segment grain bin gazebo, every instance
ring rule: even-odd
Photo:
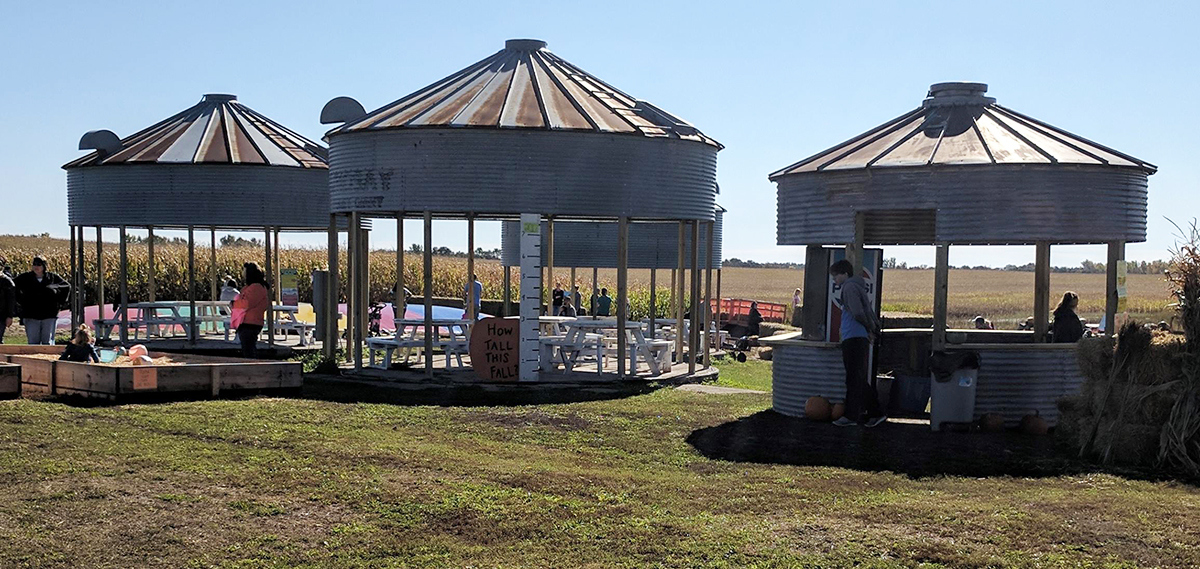
[[[623,259],[630,221],[670,221],[688,224],[693,235],[714,219],[716,193],[716,155],[722,146],[686,122],[649,103],[631,97],[550,52],[542,40],[508,40],[502,50],[420,90],[369,113],[355,100],[342,97],[330,101],[322,111],[322,123],[345,123],[329,132],[331,227],[338,216],[348,216],[353,228],[365,217],[423,218],[425,226],[426,353],[431,352],[431,225],[433,219],[468,219],[468,251],[472,253],[474,219],[514,220],[525,214],[541,218],[619,222],[619,256]],[[350,242],[352,326],[355,364],[361,366],[366,267],[360,260],[366,244],[356,238]],[[523,305],[540,301],[540,290],[522,289]],[[625,342],[618,342],[618,374],[624,376]],[[625,295],[626,270],[620,267],[618,297]],[[627,315],[619,297],[618,324],[623,326]],[[522,327],[522,342],[535,341]],[[431,360],[426,358],[426,373],[432,373]],[[523,361],[522,376],[531,377]]]
[[[647,222],[630,224],[626,260],[628,269],[650,269],[650,306],[656,306],[658,269],[670,269],[671,319],[679,320],[685,311],[682,270],[691,269],[691,258],[687,253],[691,248],[690,234],[680,224]],[[598,268],[618,268],[618,226],[611,222],[565,221],[557,223],[548,221],[542,223],[541,250],[546,252],[546,266],[551,271],[556,267],[570,267],[570,282],[575,283],[576,268],[592,267],[592,288],[593,300],[598,289]],[[712,324],[713,311],[710,302],[713,295],[712,271],[716,271],[716,297],[720,297],[720,271],[722,267],[723,207],[717,205],[714,222],[700,235],[699,248],[701,255],[700,268],[704,271],[705,287],[703,306],[711,307],[703,313],[705,325],[702,333],[706,357],[712,351],[708,332]],[[505,306],[509,300],[510,268],[520,264],[520,223],[513,221],[502,223],[501,261],[505,271]],[[684,337],[677,335],[675,352],[682,357]],[[655,333],[656,314],[652,311],[649,317],[651,335]],[[551,275],[546,281],[553,284],[556,279]],[[590,305],[589,311],[594,313],[595,307]]]
[[[71,231],[74,291],[81,292],[84,281],[83,228],[95,227],[97,240],[99,305],[103,308],[102,228],[120,229],[120,326],[122,342],[127,341],[128,315],[126,229],[143,228],[149,231],[149,257],[153,267],[155,229],[188,230],[189,261],[190,341],[196,341],[195,229],[210,230],[215,271],[216,231],[264,231],[266,271],[272,278],[272,258],[278,256],[278,231],[324,231],[328,226],[328,202],[326,149],[237,101],[235,95],[207,94],[197,104],[123,139],[109,130],[89,131],[80,140],[79,149],[95,151],[63,166],[67,173],[68,214]],[[77,293],[72,304],[74,325],[82,320],[83,295]],[[154,270],[148,273],[149,298],[155,300]],[[215,299],[217,274],[210,274]],[[269,337],[273,343],[273,327],[268,327]],[[272,232],[277,246],[272,253]]]
[[[807,245],[802,335],[776,341],[773,400],[776,410],[790,415],[802,415],[806,398],[816,395],[840,397],[845,389],[837,338],[825,338],[822,331],[827,304],[825,271],[811,269],[828,265],[825,245],[847,246],[847,256],[861,271],[863,245],[936,245],[933,331],[899,360],[924,358],[916,351],[971,350],[981,354],[976,413],[1001,412],[1010,423],[1035,410],[1052,423],[1057,419],[1056,398],[1077,389],[1081,382],[1073,344],[1044,344],[1050,312],[1050,247],[1055,244],[1106,244],[1108,248],[1107,322],[1113,323],[1117,309],[1117,265],[1124,257],[1125,243],[1146,240],[1147,180],[1157,167],[1002,106],[986,95],[987,86],[979,83],[940,83],[932,86],[922,106],[850,140],[769,175],[778,186],[778,245]],[[947,291],[949,246],[956,245],[1034,245],[1036,249],[1034,305],[1036,330],[1023,336],[1016,332],[987,336],[970,333],[947,334]],[[896,344],[894,331],[885,331],[881,359],[888,359],[888,343]]]

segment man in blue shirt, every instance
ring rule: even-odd
[[[874,383],[870,377],[870,348],[881,327],[868,295],[866,281],[860,276],[852,276],[854,269],[850,262],[844,259],[835,263],[830,269],[831,276],[841,288],[842,309],[840,326],[841,346],[846,374],[845,414],[833,423],[838,426],[856,425],[862,420],[867,427],[875,427],[888,419],[880,407]]]
[[[602,288],[601,293],[596,302],[596,316],[610,316],[611,312],[612,299],[609,295],[607,288]]]

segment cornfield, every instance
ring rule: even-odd
[[[195,252],[197,300],[210,300],[212,296],[211,274],[221,279],[228,275],[240,282],[243,262],[255,262],[265,269],[265,249],[247,246],[217,246],[216,264],[213,272],[211,247],[198,244]],[[15,273],[25,271],[34,255],[45,258],[51,270],[69,279],[71,257],[68,240],[17,236],[0,236],[0,256],[7,260]],[[177,243],[156,243],[155,248],[155,297],[159,300],[182,300],[188,298],[188,254],[186,245]],[[280,247],[280,267],[297,269],[299,295],[302,302],[312,302],[311,271],[326,269],[327,257],[325,249]],[[432,292],[434,297],[462,298],[467,280],[467,259],[459,257],[434,257]],[[395,251],[371,251],[369,295],[372,302],[390,302],[396,278]],[[149,301],[149,264],[148,247],[144,244],[127,245],[128,270],[128,293],[130,302]],[[504,270],[497,260],[476,259],[475,273],[483,285],[483,298],[500,300],[503,296]],[[103,247],[104,267],[104,303],[119,303],[119,244],[106,242]],[[85,303],[98,304],[97,255],[95,241],[86,241],[84,248],[86,281],[84,287]],[[423,261],[419,254],[405,253],[405,286],[416,295],[423,296]],[[649,315],[650,294],[648,285],[630,287],[630,317],[643,318]],[[346,251],[339,252],[340,293],[345,299],[347,290]],[[659,316],[669,313],[669,289],[660,286],[656,300]],[[615,281],[605,278],[599,286],[608,288],[615,297]],[[585,306],[592,292],[590,286],[580,286]],[[514,288],[518,277],[514,268],[513,281]],[[273,283],[274,275],[267,275]]]

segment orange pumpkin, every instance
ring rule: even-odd
[[[825,422],[831,420],[832,411],[832,407],[830,402],[827,398],[819,396],[810,397],[806,402],[805,409],[805,417],[810,420]]]
[[[985,413],[980,419],[980,426],[983,431],[990,432],[1000,432],[1004,430],[1005,424],[1003,416],[998,413]]]
[[[845,407],[844,403],[837,403],[832,405],[831,415],[831,419],[835,421],[844,416],[845,412]]]
[[[1035,412],[1032,414],[1027,414],[1021,419],[1020,428],[1023,433],[1030,435],[1047,435],[1049,428],[1048,423]]]

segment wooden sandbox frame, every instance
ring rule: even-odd
[[[159,353],[150,353],[151,357],[167,356],[183,364],[169,365],[121,366],[49,360],[31,356],[35,354],[60,354],[63,346],[0,345],[0,363],[6,362],[20,366],[20,396],[70,396],[114,400],[151,396],[217,396],[223,393],[237,393],[297,389],[302,386],[302,365],[297,362],[282,362]]]
[[[20,397],[20,382],[21,366],[0,361],[0,399],[6,399]]]

